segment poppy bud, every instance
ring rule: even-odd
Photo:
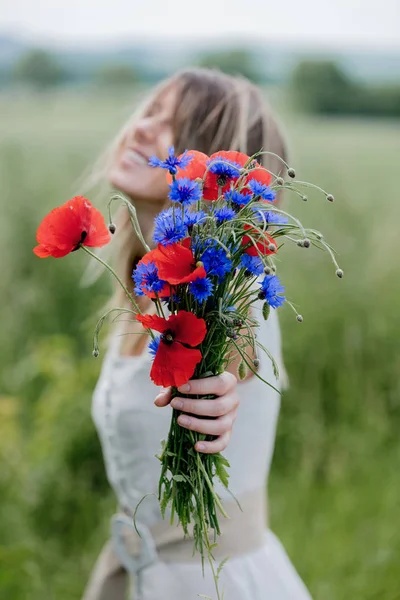
[[[116,225],[114,223],[110,223],[108,227],[109,230],[111,234],[114,234],[116,230]]]
[[[310,247],[310,240],[307,238],[306,237],[303,241],[303,247],[308,248]]]
[[[276,246],[275,245],[271,243],[272,244],[269,244],[268,248],[270,252],[274,252],[276,250]]]
[[[257,369],[259,367],[260,363],[259,359],[257,358],[255,358],[253,362],[254,367]]]
[[[277,185],[283,186],[284,184],[284,179],[281,177],[277,177],[276,182]]]
[[[299,323],[302,323],[303,321],[303,316],[299,314],[296,317],[296,318]]]
[[[96,347],[96,349],[94,349],[92,353],[93,357],[97,358],[99,355],[99,351]]]
[[[272,269],[268,266],[265,266],[264,268],[264,272],[266,275],[270,275],[272,273]]]
[[[297,246],[302,247],[303,247],[303,240],[298,240],[297,242]]]
[[[333,202],[334,200],[334,196],[332,194],[328,194],[326,197],[326,198],[329,202]]]
[[[304,201],[308,201],[308,197],[306,195],[302,195],[304,196],[301,196],[301,199]]]
[[[296,174],[294,169],[293,168],[289,168],[287,172],[289,177],[294,178],[295,178]]]
[[[339,269],[336,270],[336,274],[338,278],[343,278],[343,270],[339,268]]]

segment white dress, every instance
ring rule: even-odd
[[[160,441],[167,436],[171,414],[171,408],[157,408],[153,402],[159,390],[150,380],[151,358],[147,350],[140,357],[126,357],[119,354],[117,337],[115,337],[104,360],[102,371],[94,393],[92,413],[101,441],[108,478],[116,494],[119,505],[133,513],[138,503],[145,494],[156,493],[160,471],[160,461],[154,456],[160,451]],[[254,490],[265,489],[274,447],[275,433],[280,404],[280,395],[255,377],[239,384],[241,402],[229,446],[223,453],[230,463],[230,489],[238,499]],[[220,584],[225,593],[224,600],[310,600],[309,594],[276,536],[266,528],[263,546],[229,559],[222,570]],[[195,600],[200,593],[216,599],[214,582],[207,564],[203,578],[199,557],[198,562],[163,563],[158,560],[150,561],[135,579],[135,589],[130,597],[136,600]],[[258,338],[270,351],[283,371],[279,325],[276,313],[272,311],[266,323],[260,313],[260,327],[257,331]],[[150,496],[141,503],[137,513],[137,522],[151,527],[161,519],[156,497]],[[269,358],[260,351],[260,373],[263,378],[277,386]],[[121,561],[132,574],[137,574],[138,566],[122,556]],[[218,490],[223,499],[231,499],[221,486]]]

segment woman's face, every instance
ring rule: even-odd
[[[116,156],[108,177],[111,184],[134,200],[139,201],[158,203],[165,202],[168,192],[168,187],[165,170],[148,166],[149,158],[154,155],[163,160],[168,157],[168,148],[174,143],[172,125],[172,118],[174,113],[176,100],[176,90],[172,88],[163,92],[149,107],[144,114],[127,133]]]

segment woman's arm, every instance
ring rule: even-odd
[[[216,453],[224,450],[227,446],[230,439],[233,425],[236,418],[236,411],[239,404],[239,395],[237,389],[237,378],[232,374],[226,371],[220,375],[198,380],[192,380],[177,389],[182,393],[186,393],[203,395],[214,394],[218,398],[211,400],[198,400],[186,398],[174,398],[171,402],[171,392],[170,388],[162,391],[155,399],[156,406],[163,407],[169,404],[174,408],[190,415],[182,415],[178,416],[178,422],[182,427],[205,434],[217,436],[215,440],[211,441],[196,442],[195,449],[200,452],[207,453]],[[214,417],[211,419],[203,418],[199,419],[191,415],[197,415],[204,417]]]

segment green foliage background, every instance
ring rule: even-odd
[[[280,310],[286,359],[291,385],[283,397],[276,449],[269,485],[271,527],[276,531],[316,600],[393,600],[400,598],[398,568],[400,553],[398,494],[400,400],[399,249],[398,158],[400,154],[400,123],[301,116],[285,107],[283,96],[272,93],[272,101],[279,109],[288,131],[298,178],[313,181],[335,194],[337,201],[332,206],[316,193],[310,193],[308,203],[287,197],[287,209],[301,217],[307,225],[320,227],[339,252],[345,278],[339,282],[327,257],[314,249],[284,248],[281,272],[288,294],[305,318],[299,325],[288,308]],[[130,111],[132,98],[61,93],[24,96],[0,96],[0,184],[1,188],[0,253],[1,266],[0,391],[0,598],[10,600],[78,600],[91,567],[107,536],[109,518],[116,504],[106,481],[99,444],[90,417],[90,401],[100,364],[91,357],[91,335],[96,311],[106,299],[110,288],[106,277],[90,288],[78,287],[87,259],[78,253],[60,261],[36,259],[32,253],[36,227],[45,213],[80,190],[75,181]]]

